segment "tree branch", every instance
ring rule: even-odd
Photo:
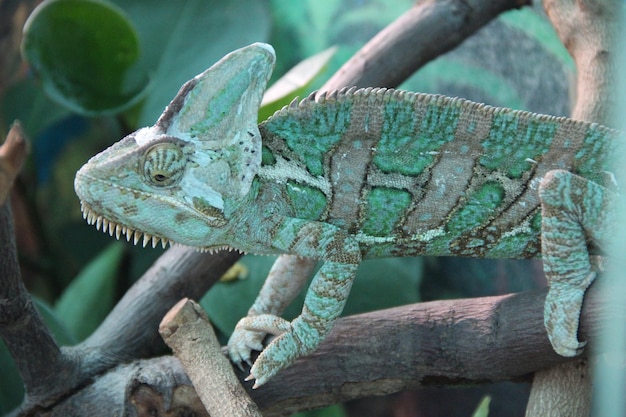
[[[374,395],[380,395],[421,387],[449,386],[513,380],[529,381],[536,370],[571,361],[554,353],[543,327],[543,306],[547,289],[493,297],[426,302],[342,318],[319,349],[281,372],[259,389],[251,390],[252,383],[243,381],[248,372],[234,371],[265,416],[278,416]],[[190,385],[179,361],[165,357],[119,366],[96,380],[101,389],[115,381],[114,391],[107,391],[107,404],[121,404],[107,415],[132,415],[133,404],[123,397],[129,396],[143,405],[159,403],[165,413],[173,410],[175,393]],[[593,341],[605,328],[608,316],[626,317],[626,306],[620,306],[620,311],[609,310],[600,297],[601,289],[595,283],[589,290],[582,311],[580,334],[582,339]],[[69,400],[58,404],[53,411],[59,416],[77,415],[70,406],[89,400],[93,405],[95,388],[88,385]],[[186,410],[197,406],[197,398],[189,395]],[[590,344],[583,355],[600,353]]]
[[[273,412],[301,410],[301,402],[306,398],[316,407],[371,395],[380,395],[423,386],[443,386],[514,380],[529,380],[534,371],[573,360],[556,355],[549,342],[543,325],[543,306],[547,289],[508,295],[470,299],[435,301],[364,314],[341,319],[329,336],[314,353],[281,372],[265,386],[251,394],[266,415]],[[580,332],[582,340],[595,340],[597,334],[603,330],[609,314],[626,318],[626,307],[622,306],[620,311],[607,311],[600,298],[598,289],[594,286],[589,291],[583,309]],[[584,354],[594,349],[591,344]]]
[[[22,282],[15,243],[15,234],[10,203],[6,201],[14,180],[17,175],[28,152],[28,143],[20,124],[17,120],[11,128],[5,142],[0,148],[0,309],[0,334],[13,358],[24,382],[26,394],[25,403],[45,403],[54,401],[59,392],[54,389],[56,381],[60,378],[72,380],[78,371],[77,362],[71,357],[63,354],[43,322]]]
[[[414,6],[370,40],[327,81],[321,90],[331,91],[346,86],[377,87],[396,87],[421,67],[430,61],[461,44],[467,38],[502,12],[530,4],[528,0],[497,0],[492,1],[474,0],[429,0],[416,2]]]
[[[231,364],[226,357],[222,354],[221,347],[205,313],[199,305],[187,299],[183,299],[168,312],[159,326],[159,332],[165,341],[180,361],[191,380],[207,411],[213,417],[229,416],[252,417],[261,417],[257,405],[252,401],[235,375]]]
[[[11,127],[9,131],[5,142],[0,147],[0,205],[4,204],[8,196],[14,180],[19,172],[24,161],[29,151],[29,145],[20,122],[16,120]]]

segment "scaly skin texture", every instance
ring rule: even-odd
[[[226,351],[237,365],[251,362],[251,350],[264,350],[249,371],[257,387],[301,356],[314,350],[332,328],[348,297],[358,264],[364,258],[424,255],[445,255],[502,258],[528,258],[542,255],[550,287],[545,307],[545,325],[554,349],[563,356],[575,356],[584,346],[576,337],[583,294],[595,276],[589,264],[589,251],[611,235],[615,200],[609,157],[623,154],[622,134],[595,124],[487,106],[460,99],[382,89],[349,89],[295,101],[258,126],[255,116],[275,59],[269,45],[255,44],[235,51],[185,85],[153,127],[140,129],[90,160],[77,174],[75,187],[87,220],[114,234],[146,243],[173,242],[210,250],[228,247],[251,253],[298,255],[279,257],[249,315],[238,323]],[[308,290],[301,315],[291,322],[278,317],[310,276],[314,259],[323,261]],[[264,349],[262,342],[267,334],[278,336]]]

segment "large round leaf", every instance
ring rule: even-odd
[[[107,2],[96,0],[51,0],[42,3],[31,15],[25,25],[22,47],[24,56],[41,79],[44,89],[53,99],[82,114],[97,114],[116,111],[133,103],[147,86],[149,77],[136,65],[139,55],[139,40],[134,28],[119,7]]]

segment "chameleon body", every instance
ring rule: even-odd
[[[428,255],[444,255],[499,258],[526,258],[542,256],[550,287],[545,309],[545,324],[552,345],[560,355],[575,356],[585,345],[576,339],[583,294],[595,276],[588,258],[602,240],[610,237],[616,194],[608,157],[622,153],[623,135],[600,125],[477,104],[461,99],[376,88],[350,89],[313,95],[284,108],[257,126],[257,111],[274,62],[274,53],[269,45],[254,44],[231,53],[202,74],[185,84],[154,126],[138,130],[90,160],[76,175],[75,187],[86,219],[112,234],[155,244],[170,242],[211,250],[227,247],[258,254],[287,254],[278,259],[248,316],[239,323],[226,349],[235,363],[250,362],[250,351],[263,349],[262,341],[267,334],[278,336],[263,350],[249,372],[259,386],[300,356],[312,352],[332,328],[345,303],[359,262],[365,258]],[[324,261],[309,287],[301,315],[289,323],[278,316],[305,283],[313,263],[309,259]]]

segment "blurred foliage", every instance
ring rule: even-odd
[[[73,189],[74,173],[88,158],[139,127],[153,124],[181,85],[232,50],[256,41],[272,42],[278,58],[274,81],[300,62],[332,47],[335,53],[318,55],[313,67],[306,64],[296,83],[278,88],[278,97],[265,111],[264,116],[296,95],[303,96],[318,87],[370,38],[413,5],[413,0],[305,0],[289,2],[277,0],[189,0],[157,3],[150,0],[48,0],[29,18],[21,47],[26,62],[4,67],[15,69],[0,81],[0,132],[5,132],[13,119],[20,118],[31,138],[34,151],[16,185],[13,202],[23,278],[37,298],[39,308],[61,344],[72,344],[88,336],[126,290],[163,251],[114,242],[83,221]],[[491,71],[493,61],[473,62],[447,54],[427,66],[403,85],[405,89],[461,95],[510,107],[527,108],[526,88],[510,80],[517,68]],[[346,314],[419,301],[421,259],[391,259],[366,262],[360,270]],[[251,304],[273,260],[252,256],[242,259],[250,273],[247,279],[218,284],[202,301],[224,338]],[[556,61],[567,75],[572,64],[545,19],[528,9],[506,14],[499,22],[534,45],[546,61]],[[20,403],[22,386],[6,350],[0,344],[0,415]],[[14,1],[15,23],[32,2]],[[320,416],[341,416],[343,412],[339,406],[314,414]],[[302,301],[297,300],[287,314],[295,317]],[[382,285],[377,277],[388,277]]]
[[[488,417],[489,415],[489,405],[491,401],[491,399],[489,396],[485,396],[481,401],[477,408],[472,416],[473,417]]]
[[[147,71],[133,67],[139,56],[139,40],[132,24],[121,10],[111,4],[92,0],[52,0],[44,3],[32,14],[25,24],[22,45],[23,55],[40,78],[42,87],[51,98],[79,114],[96,115],[121,111],[125,107],[129,107],[148,86]]]

